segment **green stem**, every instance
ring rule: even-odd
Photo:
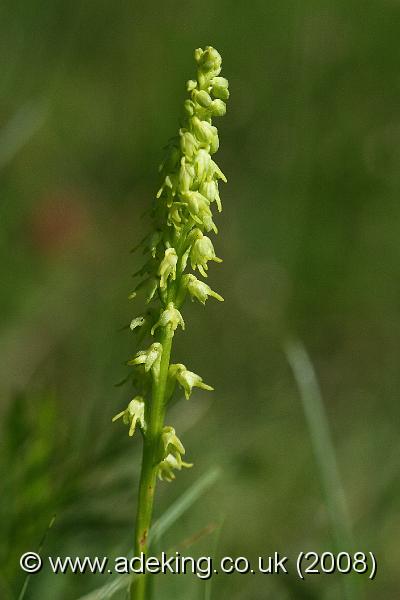
[[[148,538],[152,520],[155,488],[156,487],[157,469],[159,461],[159,445],[165,417],[165,397],[173,335],[173,329],[169,326],[162,330],[160,341],[163,349],[160,362],[160,369],[158,377],[153,379],[153,390],[152,399],[147,418],[147,430],[144,437],[141,476],[140,480],[135,532],[135,555],[140,557],[140,553],[146,554],[148,549]],[[131,581],[130,592],[131,600],[146,600],[147,575],[143,574]]]
[[[151,404],[146,415],[147,429],[144,438],[141,473],[135,531],[135,555],[139,557],[142,552],[146,555],[148,548],[148,538],[152,520],[155,490],[157,479],[157,470],[160,459],[159,452],[160,437],[163,429],[166,409],[166,400],[165,396],[168,378],[171,351],[174,332],[171,327],[167,326],[161,330],[159,341],[163,349],[160,362],[160,370],[158,376],[153,376],[153,390]],[[182,255],[187,235],[192,226],[189,222],[184,228],[176,244],[178,257],[176,281],[171,281],[167,296],[167,302],[175,302],[182,274]],[[133,579],[130,588],[130,594],[131,600],[146,600],[147,575],[143,574]]]

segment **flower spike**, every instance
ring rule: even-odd
[[[226,113],[226,103],[229,98],[229,83],[221,74],[222,59],[218,51],[211,46],[195,49],[196,75],[187,82],[183,118],[176,136],[171,139],[166,148],[166,156],[159,169],[160,184],[151,209],[152,230],[142,241],[141,245],[145,259],[144,264],[136,273],[139,281],[130,297],[135,298],[142,292],[146,302],[152,304],[152,308],[132,319],[130,325],[140,343],[153,335],[155,339],[145,350],[139,349],[128,364],[141,367],[133,372],[132,382],[140,396],[135,396],[126,409],[115,416],[114,420],[121,418],[129,427],[129,436],[139,427],[144,438],[135,544],[135,553],[147,552],[156,477],[165,481],[174,481],[177,471],[193,466],[183,460],[185,450],[173,427],[164,425],[165,411],[178,383],[188,400],[194,388],[213,390],[198,374],[189,371],[183,363],[171,364],[174,334],[178,326],[185,330],[185,323],[182,315],[184,303],[188,296],[204,305],[209,296],[223,302],[222,297],[200,278],[207,278],[208,262],[223,262],[216,254],[211,236],[218,232],[214,219],[216,213],[222,211],[219,183],[228,181],[215,161],[220,142],[215,120]],[[136,589],[136,579],[131,588],[131,598],[147,597],[146,580],[142,580]]]

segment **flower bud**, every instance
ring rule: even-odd
[[[190,92],[196,88],[197,86],[197,81],[195,80],[188,80],[186,86],[187,91]]]
[[[205,90],[201,90],[199,91],[195,90],[192,95],[193,99],[202,107],[204,108],[208,108],[212,104],[212,100],[210,96]]]
[[[194,57],[196,62],[199,63],[204,52],[202,48],[197,48],[194,52]]]
[[[160,265],[158,273],[160,277],[160,288],[162,289],[166,288],[168,278],[171,277],[172,280],[175,280],[176,276],[176,266],[178,258],[177,254],[174,248],[167,248],[163,259]]]
[[[229,97],[229,90],[228,88],[229,84],[227,79],[223,77],[214,77],[211,82],[212,86],[212,92],[215,97],[226,101]]]
[[[204,51],[199,57],[197,61],[199,65],[199,67],[203,72],[212,71],[217,75],[218,75],[221,69],[222,60],[221,56],[217,50],[210,46],[207,46]]]
[[[190,99],[186,99],[184,103],[184,109],[186,113],[189,117],[193,116],[195,111],[194,104]]]
[[[210,107],[212,115],[217,117],[218,116],[224,116],[226,113],[226,105],[224,101],[219,99],[215,99],[217,100],[213,100]]]
[[[183,156],[184,155],[190,160],[192,160],[194,155],[198,148],[198,143],[196,139],[193,134],[188,131],[180,130],[180,145]]]
[[[202,120],[195,116],[191,120],[192,128],[193,132],[196,137],[200,142],[208,144],[211,142],[212,138],[215,134],[215,129],[209,122]]]

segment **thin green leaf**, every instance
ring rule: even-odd
[[[332,536],[338,551],[350,551],[354,546],[346,498],[337,463],[335,451],[331,436],[329,424],[317,378],[312,364],[304,345],[298,340],[288,340],[285,344],[285,352],[295,378],[299,391],[303,409],[307,424],[329,516],[331,524]],[[354,599],[359,596],[351,578],[345,577],[341,579],[343,587],[344,598]]]
[[[43,535],[38,548],[37,553],[41,556],[42,551],[48,534],[50,529],[51,529],[55,521],[56,517],[57,516],[53,515]],[[27,591],[31,576],[31,574],[28,574],[24,581],[21,591],[18,597],[18,600],[23,600]]]
[[[157,542],[168,529],[216,482],[220,474],[220,469],[214,468],[206,473],[201,477],[165,511],[165,513],[156,521],[151,529],[149,537],[151,543]]]
[[[125,574],[117,576],[114,580],[82,597],[78,600],[108,600],[113,597],[115,593],[125,588],[127,590],[132,578],[132,574]]]
[[[212,555],[215,556],[220,540],[223,526],[224,522],[222,520],[217,527],[213,546]],[[213,577],[212,577],[206,581],[204,587],[204,600],[211,600],[212,595],[212,591]]]

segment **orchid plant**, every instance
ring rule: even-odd
[[[213,207],[221,213],[222,207],[218,186],[220,180],[226,183],[226,178],[212,157],[218,151],[219,139],[217,128],[212,124],[213,117],[223,116],[226,111],[226,101],[229,97],[228,81],[220,76],[222,59],[217,50],[208,46],[195,50],[194,57],[197,64],[197,78],[187,82],[188,97],[184,104],[184,119],[178,135],[169,142],[166,158],[160,167],[162,183],[156,197],[152,211],[152,232],[139,244],[147,258],[138,274],[140,281],[131,295],[132,299],[142,296],[147,306],[146,312],[131,321],[130,328],[139,332],[140,343],[149,337],[151,342],[147,349],[138,351],[128,363],[133,367],[132,377],[137,394],[123,411],[116,415],[113,420],[121,419],[128,426],[130,437],[139,429],[143,438],[143,450],[135,535],[135,552],[137,556],[147,552],[157,478],[169,482],[175,479],[175,472],[193,465],[184,461],[185,449],[173,426],[166,424],[166,411],[178,385],[188,400],[194,387],[212,391],[211,386],[181,363],[171,363],[171,353],[174,336],[178,328],[185,329],[185,324],[181,311],[187,297],[204,304],[210,296],[221,302],[222,297],[194,273],[206,279],[209,261],[222,262],[217,256],[209,234],[218,232],[213,217]],[[146,599],[147,576],[142,575],[132,581],[130,593],[132,600]]]

